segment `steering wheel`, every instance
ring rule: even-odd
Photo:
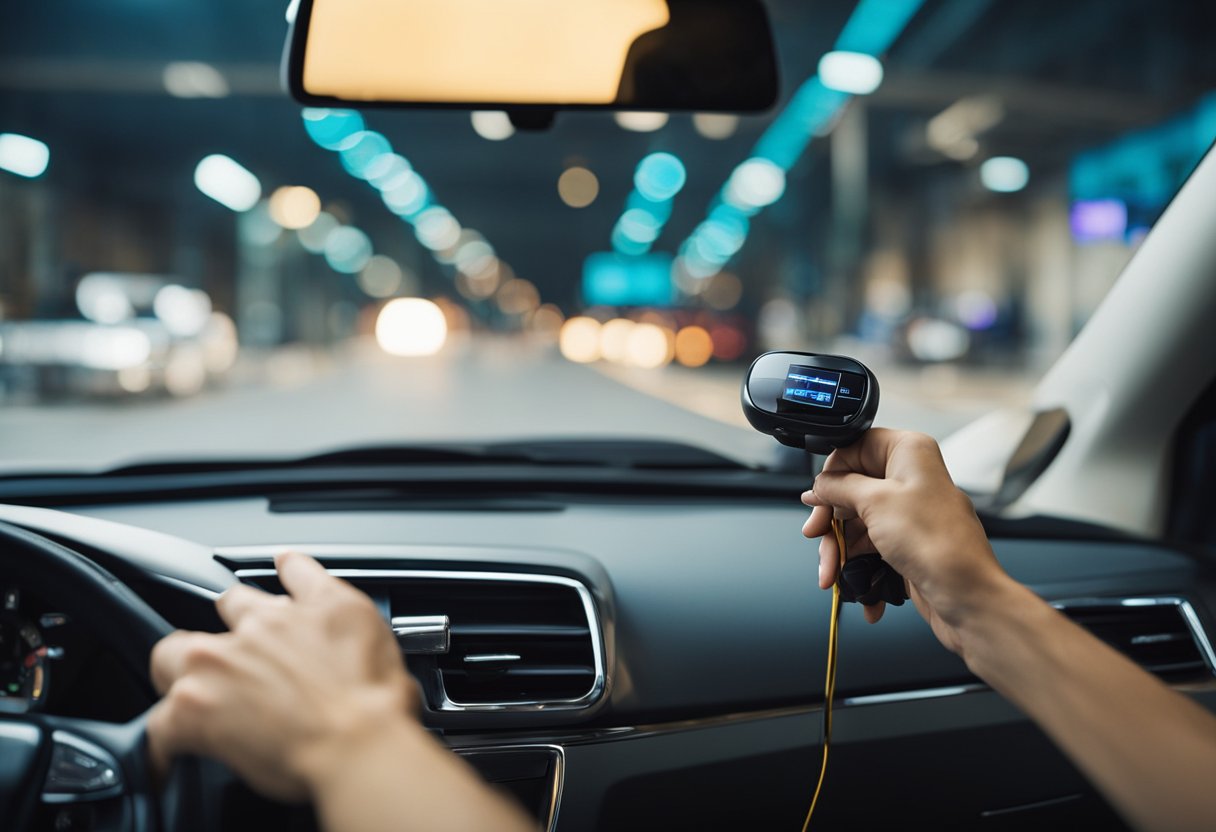
[[[162,827],[145,739],[146,713],[123,725],[43,714],[0,712],[0,830],[26,830],[37,803],[62,804],[65,809],[91,815],[89,828],[119,832],[148,832]],[[74,619],[90,630],[151,693],[148,668],[152,646],[174,628],[121,581],[82,555],[29,531],[0,522],[0,573],[34,594],[70,608]]]

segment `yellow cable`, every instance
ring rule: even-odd
[[[840,593],[839,588],[840,572],[843,568],[846,558],[844,530],[844,521],[833,517],[832,528],[837,542],[840,569],[833,587],[824,698],[824,712],[821,768],[811,804],[802,827],[802,832],[807,832],[821,792],[827,769],[832,719],[832,706],[836,680],[836,672],[838,648],[838,622],[840,607]]]

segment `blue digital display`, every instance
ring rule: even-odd
[[[792,402],[827,408],[832,408],[841,379],[841,373],[807,366],[790,365],[787,374],[782,398]]]

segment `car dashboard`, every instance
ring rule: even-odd
[[[428,503],[362,506],[250,496],[219,499],[168,499],[45,508],[0,505],[0,518],[64,542],[115,573],[177,627],[219,630],[213,599],[237,581],[280,592],[271,564],[274,553],[288,548],[307,552],[372,596],[396,634],[425,695],[424,722],[491,780],[517,796],[546,829],[800,828],[818,773],[830,594],[817,590],[815,547],[798,533],[806,512],[795,499],[549,495],[465,508]],[[1117,816],[1043,734],[938,643],[911,604],[905,604],[871,627],[851,607],[842,614],[831,761],[816,821],[828,827],[922,819],[940,829],[1069,828],[1081,823],[1123,829]],[[1216,709],[1216,659],[1211,646],[1216,589],[1208,561],[1183,549],[1021,521],[988,528],[1003,566],[1068,615],[1210,709]],[[73,632],[70,611],[0,583],[5,594],[3,673],[10,707],[33,691],[25,655],[47,674],[33,707],[120,721],[151,704],[87,633]],[[222,827],[279,821],[308,828],[307,814],[244,795],[234,799]]]

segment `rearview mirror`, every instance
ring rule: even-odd
[[[299,0],[285,52],[284,73],[289,92],[303,104],[324,106],[345,104],[518,110],[541,109],[677,110],[753,112],[769,108],[777,98],[777,73],[770,23],[760,0]]]

